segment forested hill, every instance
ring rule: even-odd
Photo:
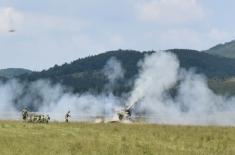
[[[173,49],[174,50],[169,50],[176,54],[180,62],[180,66],[187,69],[192,68],[193,68],[197,71],[196,72],[206,75],[209,78],[217,78],[221,79],[233,77],[235,74],[235,59],[222,57],[218,56],[211,55],[207,53],[191,50]]]
[[[25,74],[29,74],[33,71],[29,70],[20,68],[9,68],[5,69],[0,69],[0,77],[5,78],[12,78]]]
[[[88,73],[102,70],[105,65],[110,58],[114,57],[119,61],[123,64],[122,65],[127,72],[126,71],[125,77],[129,78],[136,74],[138,70],[137,68],[137,64],[139,60],[143,59],[145,53],[140,52],[131,50],[119,50],[117,51],[111,51],[97,55],[84,58],[81,58],[70,63],[66,63],[60,66],[56,65],[54,67],[47,69],[49,70],[44,70],[40,72],[35,72],[29,76],[26,77],[30,80],[33,80],[43,78],[50,78],[54,79],[55,78],[62,77],[73,74],[82,73]]]
[[[235,58],[235,40],[229,42],[227,42],[223,44],[219,44],[213,47],[208,50],[205,51],[205,52],[213,55],[217,55],[223,57],[231,58]]]
[[[50,79],[54,82],[58,82],[63,84],[71,88],[76,92],[82,92],[91,91],[99,93],[99,92],[103,91],[105,86],[108,82],[102,71],[106,63],[110,58],[114,57],[121,62],[125,71],[125,76],[123,80],[118,81],[118,83],[114,89],[114,93],[120,94],[127,91],[131,90],[130,80],[136,77],[138,73],[138,62],[143,59],[146,54],[150,54],[155,51],[142,52],[130,50],[118,50],[116,51],[111,51],[97,55],[79,59],[68,64],[67,63],[60,66],[55,65],[55,66],[47,70],[40,72],[34,72],[31,74],[22,76],[21,79],[25,80],[32,81],[40,79]],[[179,59],[181,67],[188,69],[190,68],[194,68],[196,72],[204,74],[209,78],[218,78],[220,79],[233,77],[235,74],[235,59],[224,58],[193,50],[173,49],[172,52],[176,54]]]

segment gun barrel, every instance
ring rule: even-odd
[[[125,109],[129,110],[137,103],[135,102],[131,104]]]

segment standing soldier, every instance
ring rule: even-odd
[[[50,116],[48,115],[46,115],[46,123],[48,123],[50,119]]]
[[[68,122],[68,118],[71,117],[70,112],[71,111],[68,111],[65,116],[65,122],[69,123]]]
[[[25,122],[26,121],[28,116],[28,112],[26,108],[25,107],[22,111],[22,118]]]

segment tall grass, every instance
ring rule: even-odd
[[[151,155],[160,154],[179,154],[196,155],[201,154],[210,155],[221,155],[226,154],[230,155],[235,154],[235,128],[229,127],[211,127],[189,126],[177,126],[157,125],[135,124],[98,124],[76,123],[67,123],[33,124],[20,122],[8,121],[0,121],[0,155],[9,154],[37,155],[47,154],[45,155],[54,154],[58,155],[63,154],[80,154],[109,155],[116,154],[120,155],[124,154],[137,155],[147,154]]]

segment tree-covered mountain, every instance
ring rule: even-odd
[[[111,51],[97,55],[79,59],[68,64],[66,63],[60,66],[56,65],[48,70],[44,70],[40,72],[34,72],[28,75],[21,76],[21,80],[34,81],[40,79],[49,79],[56,83],[60,83],[70,88],[75,92],[84,93],[82,92],[90,91],[96,93],[98,93],[105,90],[108,80],[103,73],[103,69],[108,60],[113,57],[120,61],[125,71],[124,79],[118,81],[117,85],[114,86],[113,90],[114,94],[120,95],[124,92],[127,92],[131,90],[133,80],[138,74],[139,69],[138,64],[146,55],[151,54],[155,51],[142,52],[131,50],[118,50],[116,51]],[[195,72],[200,73],[205,75],[211,79],[226,79],[231,78],[235,76],[235,59],[230,59],[212,55],[202,52],[191,50],[177,49],[173,49],[168,51],[170,51],[176,54],[180,62],[180,66],[186,69],[193,68]]]
[[[206,51],[204,52],[214,55],[216,55],[229,58],[235,58],[235,40],[233,40],[233,41],[222,44],[219,44],[213,47]]]
[[[104,53],[94,56],[90,56],[85,58],[79,59],[68,64],[66,63],[60,66],[56,65],[48,70],[44,70],[40,72],[34,72],[29,75],[20,76],[22,80],[33,81],[40,79],[49,79],[55,83],[60,83],[70,88],[75,92],[84,93],[82,92],[90,91],[96,93],[98,93],[105,90],[108,80],[104,74],[103,69],[107,62],[109,60],[114,57],[121,63],[123,68],[124,68],[125,72],[124,78],[118,81],[113,90],[115,94],[120,94],[124,92],[129,91],[130,87],[129,82],[133,77],[137,75],[138,71],[138,62],[143,59],[146,53],[142,53],[137,51],[129,50],[121,50],[117,51],[112,51]]]
[[[6,69],[0,69],[0,77],[7,78],[12,78],[25,74],[29,74],[33,71],[27,69],[17,68],[10,68]]]
[[[192,68],[194,68],[198,74],[199,73],[206,75],[209,78],[219,78],[221,79],[233,77],[235,74],[235,59],[228,58],[222,57],[217,56],[208,54],[208,53],[191,50],[176,49],[171,51],[176,54],[180,62],[180,66],[187,69]]]

